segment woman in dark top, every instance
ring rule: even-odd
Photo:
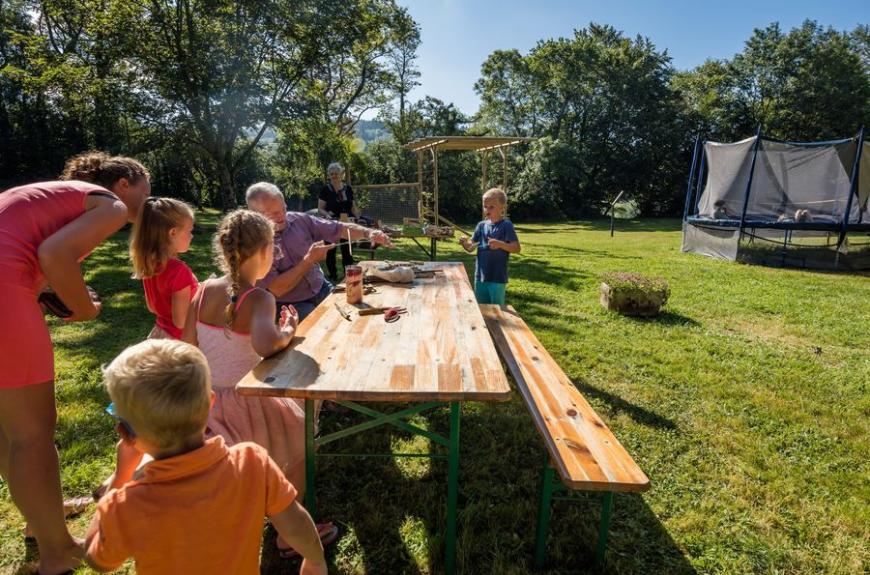
[[[343,182],[344,170],[340,163],[334,162],[328,166],[327,171],[329,182],[323,186],[319,194],[318,209],[321,216],[332,219],[341,219],[342,213],[351,218],[358,218],[358,210],[354,204],[354,196],[351,186]],[[338,281],[335,250],[330,250],[326,257],[326,263],[329,279],[334,283]],[[342,258],[342,264],[345,269],[354,263],[347,240],[343,239],[339,242]]]

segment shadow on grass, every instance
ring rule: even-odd
[[[589,397],[598,399],[607,404],[614,413],[624,413],[638,423],[659,429],[677,430],[678,426],[673,421],[658,414],[636,405],[616,395],[591,385],[583,381],[575,379],[571,381],[580,392]]]
[[[564,259],[570,257],[578,259],[587,258],[602,258],[610,260],[638,260],[643,259],[639,256],[622,255],[604,250],[593,250],[586,248],[558,245],[549,245],[541,244],[540,247],[546,250],[546,256],[555,259]],[[528,256],[521,256],[516,265],[521,265]]]
[[[541,467],[546,453],[522,400],[516,394],[509,403],[497,404],[463,404],[458,513],[457,573],[527,573],[532,571]],[[388,459],[325,458],[318,461],[318,516],[341,523],[344,537],[328,551],[330,571],[377,573],[442,573],[444,569],[444,536],[446,509],[446,461],[431,462],[428,471],[410,476],[401,470],[398,463]],[[578,493],[575,501],[557,501],[553,504],[546,573],[695,573],[694,569],[641,495],[616,495],[604,570],[593,569],[591,562],[596,544],[601,504],[600,494]],[[407,435],[393,428],[384,427],[341,440],[332,450],[347,452],[388,452],[396,439]],[[673,428],[672,422],[587,385],[586,391],[652,426]],[[274,537],[270,534],[264,547],[262,573],[291,573],[299,564],[280,560],[274,550]],[[424,416],[430,430],[445,432],[448,427],[447,410],[439,409]],[[350,415],[344,426],[361,420]],[[385,412],[398,408],[387,406]]]
[[[554,264],[548,261],[532,257],[525,256],[511,265],[509,271],[510,278],[515,279],[520,279],[531,282],[544,283],[550,285],[564,285],[570,283],[570,281],[579,279],[585,277],[589,277],[588,273],[583,272]]]
[[[695,327],[700,326],[701,323],[690,317],[671,311],[664,311],[657,316],[651,317],[625,316],[626,318],[639,323],[653,323],[668,326]]]
[[[317,461],[317,522],[331,521],[339,525],[341,539],[327,550],[330,572],[397,573],[431,573],[424,565],[430,560],[443,565],[443,539],[434,525],[443,525],[446,490],[446,468],[445,464],[413,460],[412,465],[429,465],[410,478],[395,460],[373,455],[391,453],[394,439],[409,437],[386,426],[348,437],[324,447]],[[266,537],[261,558],[261,573],[297,573],[299,562],[280,559],[274,548],[274,531],[270,530]],[[333,433],[368,419],[357,414],[331,414],[325,412],[321,420],[322,433]],[[446,414],[433,413],[424,417],[434,429],[449,429]],[[366,404],[376,410],[393,411],[395,406],[380,404]],[[329,456],[335,454],[368,454],[368,457]],[[437,451],[427,444],[425,451]]]
[[[519,226],[515,225],[518,232],[536,234],[563,234],[573,232],[610,231],[610,218],[598,218],[593,220],[558,222],[525,222]],[[680,219],[672,218],[646,218],[637,220],[616,219],[615,224],[615,234],[637,232],[672,232],[681,231],[682,223]],[[541,228],[533,228],[525,227],[530,224],[548,226]]]

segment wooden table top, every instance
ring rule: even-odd
[[[241,394],[358,401],[504,401],[509,399],[510,388],[496,350],[485,324],[463,265],[457,262],[433,262],[425,264],[424,268],[440,270],[430,278],[416,278],[412,285],[376,284],[377,293],[364,296],[362,304],[348,305],[344,293],[332,293],[299,325],[291,348],[261,362],[238,383],[236,388]],[[359,308],[403,305],[408,310],[395,323],[385,323],[383,314],[358,316]],[[351,315],[352,321],[345,320],[336,307],[336,303]]]

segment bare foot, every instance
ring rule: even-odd
[[[41,575],[59,575],[75,569],[83,564],[85,557],[84,540],[77,538],[71,538],[70,545],[54,558],[50,561],[41,557],[39,561],[37,573]]]

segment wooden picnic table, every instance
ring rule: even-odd
[[[507,401],[510,396],[510,388],[498,355],[472,291],[464,266],[457,262],[425,263],[425,270],[435,270],[431,277],[415,279],[412,284],[377,284],[375,293],[364,296],[362,304],[348,305],[345,293],[333,293],[299,325],[292,348],[261,362],[236,386],[241,394],[294,397],[305,399],[306,431],[306,508],[315,515],[315,457],[326,455],[319,447],[343,437],[386,424],[423,436],[447,449],[448,471],[447,509],[445,543],[445,570],[451,574],[455,569],[456,507],[458,480],[460,406],[461,401]],[[372,418],[347,429],[315,438],[315,400],[329,399]],[[447,404],[450,410],[450,433],[445,437],[404,421],[414,415]],[[408,310],[395,323],[386,323],[382,314],[358,316],[360,308],[400,306]],[[385,414],[364,406],[359,402],[416,403],[411,407]],[[445,458],[441,454],[431,453],[432,458]],[[364,268],[377,262],[362,262]],[[342,311],[350,315],[350,320],[343,318]]]

